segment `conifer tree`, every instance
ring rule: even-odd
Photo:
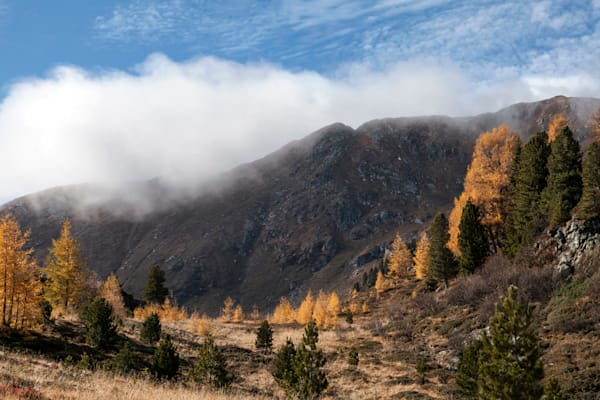
[[[481,340],[475,340],[462,352],[457,366],[456,383],[458,387],[457,393],[461,398],[468,399],[475,399],[477,398],[479,371],[479,358],[482,345]]]
[[[548,158],[547,165],[548,170],[547,183],[543,193],[543,199],[545,208],[550,224],[556,225],[566,221],[570,218],[571,211],[579,201],[581,197],[582,188],[581,169],[581,156],[579,143],[573,138],[573,134],[569,128],[565,127],[556,137],[551,146],[551,152]]]
[[[381,293],[387,289],[386,279],[381,271],[377,271],[377,277],[375,283],[375,287],[377,294]]]
[[[232,377],[227,370],[227,365],[224,357],[221,351],[216,345],[211,335],[207,335],[199,352],[197,360],[192,373],[192,377],[195,382],[204,385],[208,385],[217,388],[227,387],[232,382]]]
[[[296,355],[296,349],[290,338],[287,338],[285,344],[281,346],[276,356],[274,368],[272,374],[278,384],[289,397],[293,396],[298,382],[294,369],[294,362]]]
[[[147,284],[144,290],[144,299],[146,303],[153,304],[163,304],[168,294],[168,289],[164,286],[165,280],[165,273],[160,267],[156,265],[149,272]]]
[[[312,291],[309,290],[306,295],[304,299],[300,305],[296,313],[296,321],[300,324],[305,325],[312,320],[314,306],[314,302],[313,298]]]
[[[540,382],[544,375],[541,359],[541,352],[538,336],[531,326],[532,320],[532,309],[518,299],[516,286],[509,286],[507,298],[501,299],[501,303],[490,321],[488,334],[483,334],[479,360],[478,385],[479,398],[494,400],[535,400],[540,399],[543,393],[543,387]]]
[[[267,320],[264,320],[261,324],[257,332],[257,337],[255,342],[255,346],[257,350],[262,350],[270,352],[272,350],[273,336],[273,332]]]
[[[153,344],[160,339],[162,329],[159,317],[157,313],[152,313],[145,319],[142,325],[140,335],[140,339],[145,342]]]
[[[243,309],[241,305],[239,304],[237,304],[233,311],[231,319],[232,322],[234,322],[238,323],[243,322],[244,316]]]
[[[46,264],[46,272],[48,279],[48,283],[45,289],[45,294],[47,298],[55,308],[60,308],[67,309],[77,305],[85,294],[87,287],[87,271],[85,268],[85,262],[80,253],[80,247],[78,241],[72,236],[70,220],[66,219],[63,224],[60,237],[52,240],[52,247],[49,251],[49,255]]]
[[[231,322],[233,314],[233,309],[234,303],[233,299],[229,296],[224,300],[224,305],[221,311],[221,319],[225,322]]]
[[[117,317],[121,318],[125,318],[127,315],[123,298],[121,285],[117,277],[113,272],[107,278],[100,290],[100,296],[106,300],[113,308],[113,312]]]
[[[317,348],[318,336],[318,328],[314,322],[309,322],[305,329],[302,342],[297,348],[294,360],[294,374],[296,375],[297,383],[295,389],[297,396],[302,399],[313,399],[318,397],[328,386],[328,382],[325,373],[322,369],[326,361],[322,350]]]
[[[388,261],[388,274],[393,277],[396,278],[406,277],[410,268],[412,267],[412,258],[409,250],[406,244],[402,239],[399,233],[397,233],[392,244],[391,254]]]
[[[295,315],[294,310],[289,301],[286,297],[281,297],[280,302],[273,312],[272,322],[276,324],[281,324],[293,322],[295,319]]]
[[[313,319],[316,324],[321,327],[326,326],[328,317],[327,312],[327,307],[328,299],[326,294],[321,290],[318,295],[316,299],[315,304],[313,311]],[[313,321],[309,321],[309,323]]]
[[[600,217],[600,142],[594,141],[588,148],[585,155],[582,167],[582,177],[583,189],[581,199],[578,207],[579,209],[578,217],[585,220],[592,219]]]
[[[559,113],[554,116],[550,122],[548,126],[548,142],[551,143],[555,140],[564,128],[568,126],[569,121],[565,114]]]
[[[474,205],[469,198],[462,212],[459,230],[458,242],[460,251],[460,257],[459,259],[460,267],[463,273],[472,273],[483,264],[489,252],[489,247],[485,229],[480,221],[479,208]]]
[[[125,342],[122,346],[119,352],[115,357],[111,364],[111,369],[116,371],[122,375],[126,375],[133,371],[137,370],[141,362],[139,358],[131,349],[129,342]]]
[[[419,240],[417,244],[413,261],[415,270],[416,278],[422,280],[426,278],[430,260],[429,259],[429,250],[430,244],[429,239],[426,232],[422,232]]]
[[[440,281],[444,282],[446,288],[448,286],[448,280],[457,275],[457,263],[447,244],[449,238],[448,227],[448,221],[443,213],[437,213],[434,218],[430,230],[430,243],[429,256],[430,262],[427,277],[430,285]]]
[[[101,348],[107,347],[116,337],[116,325],[112,311],[112,307],[102,298],[96,298],[82,309],[81,315],[86,325],[86,338],[88,342],[94,346]]]
[[[169,335],[166,336],[159,344],[153,356],[152,363],[152,371],[158,379],[172,379],[178,374],[180,362],[179,355],[173,344]]]
[[[545,132],[538,132],[521,148],[517,170],[513,179],[514,185],[508,221],[507,238],[502,250],[509,256],[513,256],[523,247],[531,244],[546,225],[541,203],[541,194],[546,185],[546,180],[548,173],[547,162],[550,151]]]
[[[449,228],[450,238],[447,246],[458,255],[460,251],[458,245],[458,234],[462,211],[468,199],[480,208],[481,221],[486,230],[493,252],[497,251],[501,239],[504,235],[504,230],[508,211],[511,182],[510,178],[513,167],[515,149],[520,145],[518,135],[510,130],[507,125],[502,125],[480,135],[476,142],[471,162],[467,170],[462,194],[454,200],[454,207],[449,216]]]
[[[30,235],[29,231],[23,233],[17,221],[11,215],[7,214],[0,218],[0,293],[2,305],[2,324],[14,328],[19,329],[32,324],[39,319],[41,312],[39,305],[42,301],[41,294],[40,271],[31,255],[34,248],[25,248]]]
[[[337,328],[338,322],[338,316],[340,312],[340,300],[336,292],[332,292],[329,297],[327,304],[327,326],[333,329]]]

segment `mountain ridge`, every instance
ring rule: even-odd
[[[159,181],[139,185],[150,212],[130,214],[125,206],[122,213],[112,213],[109,205],[93,202],[82,210],[77,209],[77,187],[56,188],[12,201],[1,208],[16,215],[24,228],[30,229],[38,260],[43,260],[52,238],[57,236],[63,219],[69,216],[89,266],[102,278],[115,271],[127,291],[140,297],[149,268],[157,264],[165,269],[168,285],[181,305],[215,314],[225,296],[231,296],[248,310],[254,303],[264,310],[271,309],[282,295],[298,301],[308,289],[346,290],[372,265],[377,263],[397,230],[408,240],[414,239],[438,210],[448,210],[462,189],[462,183],[477,135],[505,122],[525,138],[544,127],[558,111],[567,114],[577,138],[585,145],[589,136],[588,116],[600,106],[600,100],[560,96],[534,103],[518,103],[496,112],[457,118],[443,116],[394,118],[369,121],[354,129],[341,123],[331,124],[260,159],[237,167],[207,185],[203,195],[184,194],[181,200]],[[153,210],[155,200],[163,203]]]

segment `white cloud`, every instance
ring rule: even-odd
[[[0,106],[0,198],[6,199],[58,185],[86,182],[140,180],[160,176],[184,187],[197,185],[210,176],[262,156],[327,124],[338,121],[355,126],[373,118],[431,114],[464,115],[493,110],[517,101],[525,101],[567,92],[571,94],[600,95],[600,88],[596,77],[585,75],[566,78],[538,77],[490,84],[486,87],[474,83],[456,67],[427,60],[397,63],[382,71],[374,71],[363,65],[349,65],[334,78],[328,78],[314,72],[290,72],[270,64],[240,64],[215,58],[201,58],[178,64],[157,53],[138,66],[135,74],[116,71],[93,74],[71,66],[58,67],[48,77],[26,80],[12,86]]]

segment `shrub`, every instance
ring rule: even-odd
[[[142,325],[140,336],[141,340],[147,343],[156,343],[160,339],[161,333],[161,325],[159,317],[157,313],[153,313],[145,319]]]
[[[357,348],[351,348],[348,354],[348,357],[347,361],[350,366],[357,366],[359,363],[359,355],[357,350],[355,349]]]
[[[94,370],[96,365],[95,366],[95,362],[91,356],[84,352],[81,357],[77,364],[77,367],[83,369]]]
[[[257,337],[255,343],[256,349],[259,350],[272,351],[273,333],[268,321],[264,320],[261,324],[257,332]]]
[[[139,367],[141,362],[139,358],[132,350],[128,342],[125,342],[121,348],[119,352],[112,361],[110,365],[111,369],[121,374],[122,375],[126,375],[133,371],[137,370]]]
[[[116,326],[111,306],[102,298],[97,298],[83,308],[81,316],[86,325],[87,331],[86,339],[88,343],[100,348],[103,348],[109,345],[116,337]]]
[[[205,340],[199,352],[197,361],[193,370],[192,375],[193,380],[198,383],[204,385],[209,385],[215,388],[221,388],[226,387],[231,383],[232,379],[231,375],[228,373],[226,363],[221,351],[216,345],[211,335],[208,335]]]
[[[173,344],[169,335],[167,335],[159,344],[154,354],[152,362],[152,370],[157,379],[173,379],[178,373],[180,361],[179,356]]]

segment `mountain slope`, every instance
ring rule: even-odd
[[[557,97],[542,102],[517,104],[495,113],[468,118],[435,117],[388,119],[369,122],[356,129],[339,124],[328,126],[260,160],[241,166],[207,186],[200,196],[174,201],[178,197],[157,181],[139,185],[129,192],[143,193],[144,204],[134,207],[121,199],[119,194],[103,198],[101,188],[91,185],[55,189],[18,199],[2,207],[17,216],[23,226],[32,230],[32,239],[39,260],[43,260],[51,238],[57,236],[63,217],[70,217],[90,267],[103,278],[115,270],[126,290],[140,296],[150,267],[157,264],[166,269],[167,283],[180,304],[215,313],[227,294],[248,308],[254,303],[264,310],[273,306],[283,294],[297,300],[307,288],[341,289],[349,287],[370,263],[376,263],[398,229],[406,239],[413,239],[437,210],[448,210],[454,197],[459,194],[476,135],[505,122],[526,137],[545,126],[556,112],[566,112],[579,140],[586,142],[589,115],[600,105],[598,100]]]

